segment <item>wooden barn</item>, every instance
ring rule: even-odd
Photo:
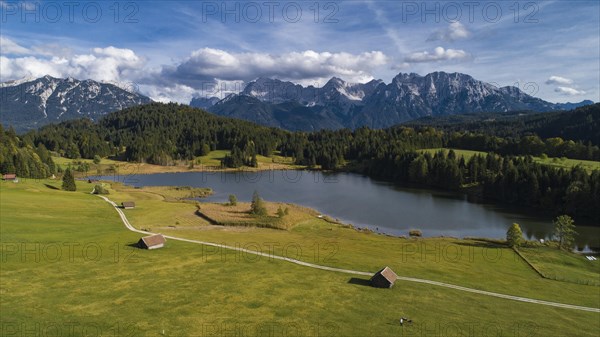
[[[2,180],[9,181],[13,181],[17,180],[17,178],[16,174],[5,174],[2,176]]]
[[[137,244],[139,248],[148,249],[156,249],[164,247],[166,240],[164,236],[160,234],[155,234],[157,235],[154,235],[143,237],[139,240]]]
[[[373,287],[382,288],[391,288],[394,284],[398,277],[390,268],[386,266],[386,267],[382,269],[373,275],[370,281]]]
[[[121,204],[122,208],[127,209],[131,209],[135,208],[135,202],[131,201],[127,201],[129,202],[122,202]]]

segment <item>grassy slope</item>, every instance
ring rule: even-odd
[[[541,164],[552,166],[560,168],[571,168],[575,166],[580,165],[586,170],[591,171],[596,169],[600,169],[600,162],[583,160],[572,159],[564,158],[548,158],[544,159],[539,157],[534,157],[534,161]],[[487,154],[484,152],[467,150],[453,149],[458,157],[463,156],[467,160],[473,156],[478,154],[484,156]],[[442,148],[435,148],[433,149],[425,149],[420,151],[428,152],[434,154]],[[445,149],[443,150],[447,151],[450,149]]]
[[[560,309],[487,297],[407,282],[398,282],[392,290],[381,290],[350,283],[348,275],[310,269],[283,262],[209,249],[198,245],[169,241],[166,248],[155,251],[136,250],[129,247],[140,236],[125,230],[114,210],[99,198],[80,192],[66,192],[49,189],[42,182],[24,181],[18,184],[2,182],[0,186],[2,260],[0,305],[3,335],[16,323],[29,327],[48,328],[51,322],[66,335],[70,325],[76,329],[99,327],[105,335],[114,335],[117,325],[121,336],[160,336],[162,331],[168,336],[232,335],[231,330],[250,336],[276,335],[330,336],[384,336],[440,334],[439,330],[484,335],[498,330],[507,335],[574,336],[595,336],[600,327],[599,314]],[[489,255],[501,251],[503,256],[494,264],[476,257],[474,262],[425,259],[398,255],[401,240],[362,233],[329,225],[316,220],[295,227],[292,231],[258,230],[250,232],[196,231],[189,229],[174,229],[178,234],[210,240],[236,242],[277,240],[282,244],[293,242],[308,250],[312,243],[338,242],[339,251],[330,257],[317,256],[318,262],[369,270],[389,263],[400,275],[423,276],[491,290],[504,289],[511,293],[599,307],[598,288],[542,280],[506,250],[491,249]],[[154,193],[136,193],[138,208],[126,211],[136,224],[153,220],[141,214],[145,207],[186,211],[194,205],[162,202]],[[484,248],[475,242],[457,241],[455,246],[474,247],[477,256]],[[401,328],[396,322],[402,315],[415,321],[414,326]],[[38,243],[37,252],[21,255],[20,247],[26,242],[31,250]],[[444,244],[446,240],[425,240],[427,244]],[[88,184],[78,183],[81,191],[90,189]],[[116,202],[119,197],[132,197],[124,194],[111,196]],[[58,249],[62,254],[58,259],[51,249]],[[95,259],[93,247],[102,249]],[[69,254],[68,245],[75,247],[73,254]],[[20,250],[15,254],[7,253],[16,247]]]
[[[591,284],[600,286],[600,278],[599,261],[590,261],[578,255],[570,254],[566,254],[554,248],[546,247],[541,247],[537,248],[521,248],[520,251],[527,259],[531,263],[548,278],[558,280],[583,284]]]

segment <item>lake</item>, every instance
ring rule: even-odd
[[[504,238],[508,227],[514,222],[519,223],[526,239],[548,239],[553,229],[551,216],[513,207],[469,202],[464,194],[433,190],[397,186],[391,183],[378,181],[362,175],[350,173],[326,173],[314,171],[273,171],[243,172],[192,172],[121,176],[99,176],[93,178],[117,181],[133,186],[178,186],[211,187],[215,193],[202,201],[227,202],[229,194],[235,194],[239,201],[249,201],[256,190],[264,200],[292,203],[310,207],[339,220],[360,227],[367,227],[377,232],[395,235],[407,235],[410,229],[419,229],[427,237],[438,236]],[[600,250],[600,227],[578,226],[579,235],[576,240],[579,251]]]

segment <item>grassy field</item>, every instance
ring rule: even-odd
[[[307,220],[314,219],[318,214],[316,211],[296,205],[292,204],[269,202],[264,204],[267,211],[267,216],[255,216],[248,213],[251,207],[250,203],[245,203],[239,202],[234,206],[226,204],[210,203],[201,203],[199,212],[216,223],[221,225],[241,227],[261,227],[279,229],[289,229],[297,224]],[[280,218],[277,214],[278,208],[284,210],[288,209],[288,214]]]
[[[579,165],[588,171],[600,170],[600,162],[583,160],[572,159],[564,158],[549,158],[533,157],[535,162],[545,165],[553,166],[560,168],[565,168],[569,169],[575,166]],[[458,157],[464,157],[466,161],[473,156],[478,154],[484,156],[488,153],[484,152],[467,150],[453,149],[457,156]],[[425,149],[419,151],[431,153],[433,155],[443,148],[435,148],[433,149]],[[451,149],[442,149],[447,152]]]
[[[546,158],[534,157],[534,161],[541,164],[562,168],[570,168],[579,165],[585,169],[589,171],[600,170],[600,162],[592,161],[571,159],[565,158]]]
[[[520,251],[531,264],[547,278],[561,281],[600,286],[600,278],[598,261],[589,261],[577,255],[571,254],[566,254],[554,248],[546,247],[539,247],[537,248],[520,248]]]
[[[90,167],[87,173],[82,171],[75,173],[77,177],[81,177],[91,175],[120,175],[147,174],[169,172],[179,172],[202,171],[223,170],[220,168],[221,160],[231,151],[225,150],[216,150],[211,152],[205,156],[196,157],[193,161],[178,161],[175,165],[165,166],[142,163],[133,163],[106,158],[102,158],[99,164],[94,164],[92,159],[72,159],[61,157],[52,157],[55,163],[63,168],[70,166],[76,169],[84,162]],[[242,169],[247,170],[296,169],[305,168],[302,166],[294,165],[292,158],[280,156],[278,151],[275,151],[271,157],[257,155],[258,168],[248,167]],[[233,171],[238,169],[224,169]],[[193,162],[193,167],[189,164]]]
[[[27,335],[22,331],[60,331],[62,336],[70,335],[137,336],[471,336],[596,336],[600,325],[600,314],[553,308],[489,297],[409,282],[398,282],[392,290],[375,289],[364,285],[364,278],[352,279],[350,275],[311,269],[277,260],[171,240],[160,250],[148,251],[131,248],[140,236],[126,230],[112,207],[97,197],[89,194],[90,184],[78,182],[79,192],[65,192],[45,186],[61,186],[59,181],[34,181],[22,179],[19,184],[0,182],[1,245],[0,300],[2,336]],[[427,278],[487,290],[600,308],[600,295],[597,287],[542,279],[509,249],[482,241],[443,239],[408,240],[364,233],[328,223],[318,218],[303,220],[288,230],[237,228],[208,225],[194,214],[195,204],[166,201],[157,193],[132,189],[110,192],[112,201],[136,200],[137,208],[124,211],[136,227],[160,227],[164,233],[264,250],[272,246],[274,253],[327,265],[370,271],[389,265],[400,275]],[[398,317],[410,317],[414,325],[400,327]]]

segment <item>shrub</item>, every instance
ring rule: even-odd
[[[409,236],[412,237],[420,237],[422,236],[422,232],[421,231],[417,229],[414,229],[409,231]]]
[[[230,196],[229,194],[229,205],[232,206],[236,206],[237,204],[237,197],[235,195],[231,194]]]
[[[100,184],[98,184],[94,186],[94,194],[102,194],[106,195],[109,194],[109,191]]]
[[[510,247],[517,247],[521,245],[522,241],[522,231],[518,223],[513,223],[513,224],[508,230],[506,234],[506,238],[507,244]]]
[[[277,215],[279,218],[283,218],[285,216],[285,212],[284,211],[281,207],[280,205],[277,210]]]

